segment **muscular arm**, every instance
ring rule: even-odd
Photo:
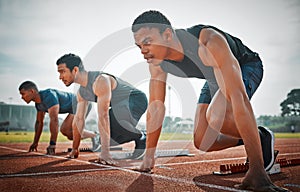
[[[34,140],[32,144],[29,149],[29,151],[35,151],[33,150],[37,151],[37,148],[38,144],[43,128],[43,124],[45,113],[46,112],[38,111],[37,112],[37,113],[35,125],[34,128],[35,126],[35,131]]]
[[[77,110],[75,115],[74,118],[72,126],[73,128],[73,149],[78,150],[80,143],[82,133],[84,128],[85,122],[85,116],[88,104],[88,101],[84,100],[78,92],[77,95]]]
[[[104,159],[105,160],[109,160],[111,157],[109,153],[110,141],[110,131],[109,110],[111,98],[111,95],[112,87],[115,82],[113,81],[115,80],[110,77],[105,75],[100,75],[96,80],[93,85],[93,89],[95,94],[97,97],[98,122],[98,126],[100,135],[101,143],[101,153],[100,157]]]
[[[149,92],[150,96],[149,100],[149,104],[147,112],[146,126],[147,130],[146,153],[144,160],[144,164],[145,168],[149,168],[146,162],[148,158],[152,158],[154,160],[155,151],[161,131],[163,121],[165,113],[165,106],[164,104],[166,92],[166,84],[167,74],[158,66],[150,65],[149,68],[151,76],[149,88]],[[154,164],[151,161],[150,164]],[[149,165],[152,167],[153,165]]]
[[[199,44],[199,55],[205,65],[213,67],[214,71],[220,90],[225,97],[228,103],[232,108],[232,114],[238,131],[244,142],[246,150],[251,166],[262,166],[262,156],[256,154],[262,154],[259,139],[255,117],[242,80],[241,70],[238,62],[232,53],[226,40],[221,34],[211,29],[205,29],[200,33]],[[211,122],[215,121],[213,116]],[[207,114],[213,114],[212,112]]]
[[[56,142],[57,140],[59,125],[58,115],[59,113],[59,104],[58,104],[56,105],[55,105],[49,108],[48,111],[50,120],[50,124],[49,126],[51,135],[50,136],[50,141],[52,141]]]
[[[224,36],[212,29],[205,29],[200,33],[199,42],[199,56],[202,60],[205,65],[213,67],[216,79],[221,91],[228,100],[230,100],[230,97],[233,93],[233,91],[239,90],[243,92],[245,91],[244,85],[241,77],[241,72],[239,64],[237,60],[231,51],[229,46]]]

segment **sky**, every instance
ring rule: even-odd
[[[146,1],[142,0],[122,1],[113,0],[107,1],[89,0],[85,1],[73,0],[53,0],[49,1],[29,0],[0,0],[0,101],[7,103],[25,105],[19,94],[18,87],[23,81],[28,80],[34,81],[40,89],[53,88],[71,92],[75,92],[77,87],[73,85],[67,88],[59,79],[55,60],[67,53],[73,53],[82,57],[86,70],[99,70],[111,73],[124,79],[138,87],[148,95],[148,84],[149,78],[148,67],[134,41],[130,28],[133,21],[141,13],[148,10],[159,10],[168,17],[174,28],[186,28],[198,24],[207,24],[215,26],[239,38],[251,49],[259,53],[264,65],[264,79],[251,101],[256,116],[265,115],[280,115],[280,104],[292,89],[300,88],[300,43],[299,39],[300,23],[300,0],[226,0],[189,0],[185,1],[173,0],[156,0]],[[167,115],[194,118],[194,114],[198,96],[205,80],[195,79],[181,79],[170,75],[168,81],[169,87],[166,100]]]

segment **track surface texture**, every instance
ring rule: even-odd
[[[205,153],[195,149],[192,141],[159,141],[158,150],[188,149],[191,156],[165,157],[157,157],[153,174],[141,173],[131,170],[141,164],[142,160],[119,159],[117,167],[102,165],[94,163],[100,153],[96,152],[81,152],[78,159],[66,159],[67,149],[71,147],[71,142],[57,143],[56,156],[45,155],[46,151],[47,143],[41,143],[38,148],[39,152],[27,152],[30,144],[26,143],[0,144],[0,179],[1,183],[0,188],[1,192],[26,192],[30,191],[53,192],[80,192],[101,191],[117,192],[121,191],[130,192],[142,192],[205,191],[213,192],[230,191],[238,191],[233,186],[240,183],[246,173],[239,173],[222,176],[213,174],[214,171],[220,171],[220,164],[233,164],[245,162],[246,156],[243,146],[236,147],[216,152],[211,152]],[[295,192],[300,192],[300,165],[295,166],[281,167],[281,173],[270,175],[271,180],[277,185],[288,189]],[[300,158],[300,139],[276,139],[275,144],[275,149],[280,151],[277,158],[284,158],[289,159]],[[111,151],[113,154],[133,151],[134,143],[129,143],[121,146],[123,151]],[[87,147],[91,144],[87,142],[83,142],[80,147]]]

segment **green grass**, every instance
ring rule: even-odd
[[[160,140],[192,140],[193,138],[193,134],[189,134],[175,133],[162,133],[160,136]]]
[[[16,143],[20,142],[31,143],[33,140],[34,136],[34,132],[9,132],[8,134],[5,132],[0,132],[0,143]],[[194,135],[190,134],[172,133],[162,133],[160,137],[160,140],[192,140]],[[300,133],[275,133],[275,137],[278,138],[300,138]],[[50,134],[49,132],[43,132],[40,139],[40,142],[49,142]],[[66,137],[59,133],[57,142],[65,142],[69,141]]]
[[[0,132],[0,143],[15,143],[22,142],[29,143],[33,142],[34,134],[34,132],[9,132],[8,134],[5,132]],[[43,132],[40,138],[40,142],[49,142],[50,138],[50,132]],[[69,141],[67,138],[60,133],[59,133],[57,142],[64,142]]]
[[[276,139],[277,138],[300,138],[300,133],[274,133]]]

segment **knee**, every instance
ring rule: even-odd
[[[60,132],[70,140],[73,140],[73,136],[72,131],[68,131],[67,129],[63,128],[61,128]]]
[[[201,144],[206,131],[207,127],[203,126],[203,123],[201,127],[200,123],[196,123],[198,124],[195,124],[194,131],[194,144],[195,148],[200,149]]]
[[[209,127],[214,130],[220,132],[222,128],[223,123],[224,125],[225,118],[225,114],[224,117],[219,116],[221,117],[219,117],[215,115],[209,114],[211,115],[207,115],[206,117],[208,124]]]
[[[199,150],[203,152],[207,152],[211,151],[211,147],[212,143],[210,140],[212,138],[204,138],[206,137],[210,137],[210,135],[207,135],[206,131],[205,130],[204,134],[200,135],[199,134],[196,138],[194,133],[194,147]]]
[[[206,147],[202,145],[202,139],[204,138],[197,138],[199,139],[194,139],[194,147],[199,150],[204,152],[208,152],[209,149]]]
[[[65,136],[67,136],[66,128],[65,130],[62,126],[60,129],[60,132]]]
[[[200,145],[201,141],[199,142],[198,140],[194,139],[194,146],[196,149],[200,149]]]

